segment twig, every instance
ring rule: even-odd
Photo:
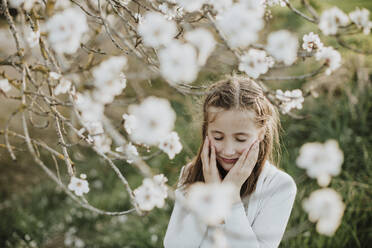
[[[302,75],[294,76],[283,76],[271,77],[267,77],[263,76],[259,77],[259,80],[267,81],[284,80],[300,80],[316,76],[318,74],[326,67],[326,63],[324,64],[314,71],[310,73]]]
[[[341,39],[340,35],[337,35],[335,36],[337,41],[341,46],[354,52],[366,55],[371,55],[372,53],[372,51],[365,51],[355,48],[352,47],[347,44]]]
[[[309,21],[315,24],[318,24],[319,20],[312,18],[303,13],[292,6],[288,0],[285,0],[285,2],[288,8],[290,9],[296,14],[300,16],[308,21]]]

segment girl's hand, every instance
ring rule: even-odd
[[[229,182],[235,185],[238,192],[239,198],[240,196],[240,191],[241,187],[248,177],[250,176],[257,161],[259,150],[259,142],[257,139],[250,147],[250,148],[245,150],[241,155],[238,160],[235,164],[230,170],[226,176],[223,181],[223,183],[228,182]]]
[[[217,167],[216,158],[215,148],[210,143],[208,136],[206,136],[202,150],[202,154],[201,155],[203,171],[204,178],[206,183],[221,183],[221,178]]]

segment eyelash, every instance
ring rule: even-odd
[[[220,137],[222,138],[213,138],[217,141],[220,141],[224,138]],[[243,142],[242,143],[246,141],[246,140],[235,139],[239,142]]]

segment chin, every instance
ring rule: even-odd
[[[226,171],[232,170],[230,169],[235,165],[233,163],[229,164],[231,163],[227,163],[220,161],[219,162],[222,168]]]

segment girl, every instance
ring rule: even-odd
[[[182,168],[176,193],[176,200],[164,240],[164,247],[190,248],[197,247],[214,247],[212,240],[215,229],[204,224],[192,213],[185,211],[178,199],[186,195],[189,186],[196,182],[213,183],[231,183],[236,186],[233,195],[234,203],[230,213],[219,226],[226,234],[227,242],[228,247],[278,247],[286,227],[292,208],[297,190],[296,185],[292,177],[272,164],[274,147],[278,146],[279,115],[277,110],[264,95],[260,85],[249,79],[235,76],[212,85],[204,101],[203,108],[204,121],[202,127],[203,142],[195,159],[190,163]]]

